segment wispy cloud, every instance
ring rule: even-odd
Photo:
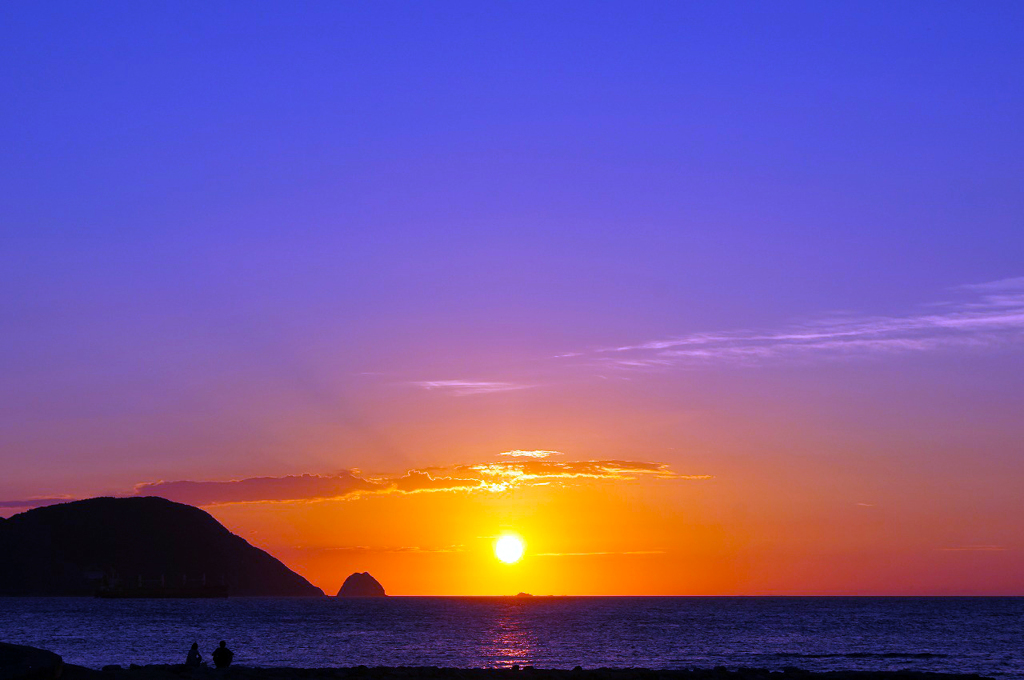
[[[665,550],[645,550],[643,551],[607,551],[585,552],[559,552],[539,553],[535,555],[538,557],[596,556],[619,555],[648,555],[665,554]]]
[[[455,396],[466,396],[518,390],[534,387],[533,385],[504,382],[487,382],[456,380],[436,380],[434,381],[416,381],[411,384],[427,390],[443,392]]]
[[[152,495],[197,506],[262,502],[312,502],[355,498],[365,494],[465,493],[499,493],[532,486],[584,483],[589,480],[635,481],[643,478],[673,480],[707,480],[711,475],[678,474],[665,463],[621,460],[554,461],[529,458],[409,470],[402,474],[364,477],[351,470],[332,475],[307,474],[281,477],[265,477],[218,481],[163,481],[142,483],[135,487],[135,495]]]
[[[966,284],[958,287],[959,289],[985,292],[999,294],[1009,290],[1024,290],[1024,277],[1012,277],[984,283],[974,284]]]
[[[13,509],[30,509],[68,502],[76,500],[73,496],[48,496],[46,497],[35,497],[23,499],[0,501],[0,508]]]
[[[451,476],[438,471],[410,470],[404,475],[396,479],[388,480],[389,484],[388,488],[407,493],[435,491],[470,491],[486,489],[486,484],[481,478],[467,475]]]
[[[361,478],[348,470],[335,475],[316,475],[308,474],[280,477],[263,477],[221,481],[161,481],[138,484],[135,488],[135,494],[158,496],[175,501],[197,506],[236,503],[305,500],[318,500],[347,497],[362,492],[382,491],[388,488],[388,484]]]
[[[681,475],[671,470],[666,463],[614,460],[576,461],[559,462],[536,460],[506,461],[494,463],[483,463],[470,466],[461,466],[457,469],[475,472],[485,478],[499,479],[511,483],[563,480],[568,479],[617,479],[634,480],[643,477],[670,479],[704,480],[711,479],[711,475]]]
[[[517,458],[544,458],[563,455],[561,452],[544,450],[513,450],[499,453],[496,455]]]
[[[464,552],[467,548],[463,545],[451,545],[436,547],[406,546],[386,547],[362,546],[346,546],[312,547],[297,546],[297,549],[307,553],[415,553],[419,554],[430,553],[451,553]]]
[[[873,355],[931,351],[961,347],[983,348],[1019,344],[1024,340],[1024,277],[958,287],[959,299],[930,304],[926,310],[899,316],[836,316],[769,331],[743,330],[714,333],[694,333],[682,336],[602,349],[591,355],[602,364],[623,368],[655,369],[661,367],[723,363],[752,364],[786,359]]]

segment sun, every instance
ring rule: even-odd
[[[507,564],[511,564],[517,562],[522,558],[525,551],[525,543],[522,538],[515,534],[507,533],[502,535],[495,541],[494,546],[495,556],[501,561]]]

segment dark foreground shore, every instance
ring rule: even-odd
[[[724,668],[676,670],[624,669],[539,669],[529,666],[507,669],[466,669],[427,667],[373,667],[359,666],[347,668],[261,668],[234,666],[222,671],[208,667],[188,668],[183,665],[110,666],[97,670],[63,663],[61,657],[45,650],[0,643],[0,680],[980,680],[984,677],[976,674],[954,674],[905,671],[888,672],[854,671],[809,672],[796,668],[773,670],[753,668],[728,669]]]

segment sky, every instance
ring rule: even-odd
[[[1024,594],[1024,190],[1024,6],[1014,2],[593,2],[201,2],[7,3],[0,8],[0,437],[0,511],[6,516],[61,499],[146,493],[197,505],[331,594],[352,571],[371,571],[391,594],[771,595],[776,594]],[[510,566],[494,559],[493,541],[506,531],[523,537],[526,556]]]

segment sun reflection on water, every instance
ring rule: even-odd
[[[522,603],[509,603],[502,605],[495,615],[492,626],[485,639],[481,640],[481,656],[488,660],[489,667],[508,667],[515,664],[524,665],[532,665],[537,653],[537,638],[535,632],[529,626]]]

